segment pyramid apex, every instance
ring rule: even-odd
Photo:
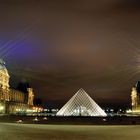
[[[77,95],[79,93],[85,93],[85,90],[82,88],[81,88],[77,91]]]
[[[77,91],[86,91],[82,88],[81,88]]]

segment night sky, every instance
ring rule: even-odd
[[[4,0],[0,0],[0,57],[3,58],[6,63],[7,68],[11,77],[10,82],[11,87],[16,87],[17,83],[23,79],[26,79],[34,89],[35,95],[43,100],[43,103],[52,104],[52,105],[63,104],[80,88],[84,88],[87,93],[96,101],[100,104],[116,104],[118,105],[124,103],[128,106],[130,99],[130,94],[132,86],[140,79],[140,4],[139,0],[60,0]]]

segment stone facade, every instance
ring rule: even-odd
[[[135,112],[140,112],[140,81],[138,81],[135,86],[132,87],[131,96],[131,101],[132,111]]]
[[[26,93],[13,89],[10,88],[9,83],[9,79],[10,77],[7,70],[5,66],[5,64],[1,59],[0,62],[0,113],[5,114],[5,113],[8,114],[22,113],[26,113],[26,110],[30,109],[33,107],[33,103],[34,95],[33,90],[34,89],[30,88],[27,89],[28,93]]]

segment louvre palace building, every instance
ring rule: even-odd
[[[137,113],[139,113],[140,115],[140,81],[139,81],[132,87],[131,96],[131,102],[132,108],[132,112]]]
[[[7,68],[6,69],[5,64],[1,59],[0,62],[0,114],[11,114],[22,113],[26,113],[27,110],[31,110],[33,106],[33,102],[34,96],[33,89],[31,88],[27,88],[27,92],[25,93],[21,91],[20,91],[10,88],[9,83],[10,76],[9,75]]]

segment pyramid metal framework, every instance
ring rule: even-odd
[[[56,115],[59,116],[107,116],[107,115],[96,103],[83,89],[80,89],[62,108],[58,111]]]

